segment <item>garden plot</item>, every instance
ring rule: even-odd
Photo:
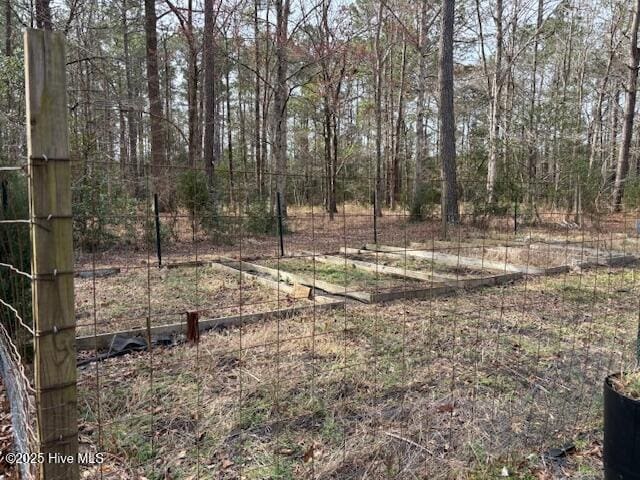
[[[100,334],[146,329],[148,316],[152,327],[184,323],[186,310],[198,310],[203,318],[224,318],[293,307],[313,305],[308,300],[295,298],[285,291],[276,297],[271,286],[235,271],[224,271],[211,264],[199,267],[187,266],[174,268],[150,269],[143,267],[135,267],[107,277],[75,278],[75,304],[77,320],[77,336],[88,337]]]
[[[575,252],[563,251],[553,248],[534,248],[534,246],[525,244],[505,243],[501,245],[495,244],[488,244],[459,243],[446,246],[440,245],[436,247],[438,252],[446,252],[450,255],[459,255],[463,260],[469,258],[479,260],[489,268],[497,270],[514,271],[518,270],[528,274],[547,274],[562,273],[568,271],[571,267],[576,266],[586,260],[575,254]],[[427,244],[417,243],[410,243],[410,248],[427,248]]]
[[[433,281],[437,282],[480,277],[488,273],[478,268],[467,268],[463,266],[450,265],[438,263],[427,258],[420,258],[412,256],[409,254],[405,256],[402,250],[396,253],[378,252],[365,249],[342,248],[340,253],[346,256],[347,262],[358,262],[362,261],[367,262],[380,269],[393,268],[397,269],[401,271],[405,270],[409,272],[418,272]]]
[[[390,246],[369,244],[360,249],[341,248],[341,252],[348,255],[365,256],[377,258],[385,258],[399,266],[403,266],[410,262],[415,271],[432,274],[434,281],[436,278],[439,284],[451,288],[471,288],[506,283],[520,278],[527,273],[531,273],[532,269],[516,265],[486,262],[481,259],[418,249]],[[539,268],[534,272],[539,274]]]
[[[401,298],[402,294],[408,291],[419,290],[430,290],[429,276],[419,277],[414,277],[381,271],[375,272],[375,265],[368,269],[344,262],[338,256],[336,261],[332,262],[320,261],[332,257],[320,255],[302,256],[290,258],[262,260],[246,267],[257,269],[288,282],[292,284],[299,283],[335,295],[344,296],[368,303],[395,299],[394,294],[401,294],[396,298]]]
[[[435,264],[421,270],[405,268],[396,256],[389,256],[397,263],[390,265],[385,265],[380,262],[375,263],[375,257],[353,249],[342,249],[346,256],[320,255],[303,255],[281,259],[265,260],[251,264],[243,262],[242,268],[261,272],[292,284],[302,284],[328,293],[358,300],[367,303],[371,303],[413,298],[429,298],[435,296],[451,294],[458,288],[473,287],[503,283],[520,277],[521,273],[511,273],[504,275],[481,274],[471,269],[456,273],[451,267]],[[436,265],[440,274],[436,274],[432,271]]]
[[[612,250],[609,243],[597,240],[578,242],[569,242],[557,239],[550,239],[542,240],[534,238],[529,238],[524,241],[497,241],[490,239],[486,239],[476,242],[444,242],[440,241],[429,244],[414,242],[410,243],[411,248],[433,249],[451,254],[459,254],[465,257],[481,258],[488,264],[514,264],[522,268],[527,268],[530,274],[542,273],[549,274],[566,272],[573,267],[586,268],[596,266],[622,266],[634,262],[637,258],[628,252]],[[535,269],[542,269],[544,272],[536,272]]]
[[[587,267],[599,265],[604,266],[622,266],[630,264],[636,261],[638,257],[626,251],[616,250],[617,246],[606,241],[595,240],[582,243],[569,243],[561,241],[534,242],[530,242],[531,249],[563,252],[575,258],[578,266],[583,267]]]

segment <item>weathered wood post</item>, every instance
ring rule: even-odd
[[[186,311],[187,321],[187,340],[191,343],[195,344],[199,342],[200,335],[199,324],[199,311]]]
[[[38,30],[29,30],[24,33],[26,89],[26,112],[29,165],[30,227],[32,250],[32,290],[35,358],[34,369],[36,396],[38,446],[44,460],[39,466],[40,479],[78,480],[79,470],[77,462],[78,443],[75,332],[71,198],[71,169],[68,150],[67,105],[65,74],[64,36],[60,33]]]

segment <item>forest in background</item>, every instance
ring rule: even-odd
[[[442,205],[447,221],[459,221],[459,203],[466,214],[501,214],[519,204],[523,221],[537,222],[540,211],[564,212],[566,220],[580,225],[584,214],[637,206],[640,195],[639,124],[634,122],[638,59],[638,1],[606,0],[423,0],[419,2],[393,0],[341,2],[334,0],[154,0],[48,1],[4,0],[2,23],[4,46],[0,60],[0,164],[18,165],[25,154],[22,29],[33,27],[62,30],[67,36],[69,125],[74,170],[76,232],[106,230],[110,217],[143,208],[148,194],[158,193],[165,213],[185,208],[211,227],[221,212],[241,212],[259,219],[273,212],[276,192],[280,193],[284,214],[291,205],[318,205],[332,218],[343,202],[375,203],[379,215],[383,208],[408,210],[415,220],[438,214]],[[11,203],[10,174],[2,175],[4,209]]]

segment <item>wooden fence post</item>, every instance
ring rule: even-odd
[[[199,343],[200,334],[199,325],[199,311],[186,311],[187,321],[187,339],[189,342],[194,344]]]
[[[76,480],[79,476],[77,406],[75,331],[71,199],[71,169],[68,150],[67,105],[65,74],[64,36],[60,33],[38,30],[29,30],[24,33],[27,132],[29,163],[29,184],[33,281],[32,288],[35,357],[34,370],[36,397],[38,447],[45,460],[39,466],[40,479]]]

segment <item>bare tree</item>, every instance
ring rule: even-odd
[[[618,212],[621,208],[621,204],[624,193],[624,184],[629,168],[629,163],[630,149],[633,131],[637,90],[638,69],[640,61],[640,50],[638,47],[638,31],[640,23],[640,0],[636,0],[629,49],[629,58],[627,84],[625,88],[626,92],[626,99],[623,128],[622,133],[622,139],[618,156],[613,194],[613,208]]]
[[[9,57],[13,54],[12,37],[12,13],[11,0],[5,0],[5,49],[4,47],[5,56]]]
[[[165,0],[165,2],[173,12],[178,20],[182,31],[185,37],[187,44],[187,98],[188,140],[188,157],[190,166],[195,167],[200,156],[202,138],[199,119],[198,84],[199,73],[198,72],[198,46],[194,30],[193,17],[193,0],[188,0],[187,5],[186,19],[181,10],[174,5],[171,0]]]
[[[494,17],[496,33],[496,45],[495,64],[491,87],[490,106],[489,155],[487,166],[487,200],[490,204],[494,202],[495,198],[495,194],[494,190],[497,176],[497,158],[498,144],[500,132],[500,121],[501,97],[503,85],[502,68],[503,46],[503,0],[497,0],[495,10]]]
[[[216,143],[216,85],[214,43],[214,0],[205,0],[204,5],[204,32],[203,39],[204,101],[204,146],[203,159],[210,186],[213,185],[214,166],[218,159],[216,157],[217,152]]]
[[[264,181],[263,177],[264,169],[263,164],[264,160],[262,154],[261,127],[261,112],[260,108],[261,100],[261,81],[260,69],[261,65],[260,56],[259,23],[259,0],[254,0],[254,14],[253,18],[254,44],[254,61],[255,65],[254,80],[254,141],[254,155],[256,179],[258,194],[262,197],[264,190]]]
[[[395,130],[395,136],[394,149],[391,163],[389,183],[390,189],[390,208],[395,209],[397,203],[400,199],[401,182],[400,173],[400,167],[402,151],[401,146],[402,135],[404,128],[404,112],[407,59],[407,43],[403,32],[401,68],[400,77],[400,84],[398,90],[398,106]]]
[[[289,93],[287,84],[288,68],[287,47],[288,39],[288,22],[290,10],[290,0],[276,0],[276,77],[276,82],[274,94],[273,114],[274,126],[274,139],[273,150],[275,163],[276,185],[276,190],[280,195],[282,216],[286,216],[287,210],[286,188],[287,184],[287,107]]]
[[[384,61],[383,48],[381,44],[381,33],[383,20],[384,2],[380,1],[379,5],[374,47],[376,60],[375,71],[375,109],[376,141],[375,145],[376,151],[376,166],[375,187],[374,191],[375,199],[375,216],[381,216],[382,212],[381,204],[384,197],[382,173],[382,80],[384,72]]]
[[[442,175],[442,193],[441,198],[443,223],[459,223],[459,216],[457,190],[456,157],[455,134],[453,58],[453,38],[455,7],[455,0],[442,0],[439,64],[439,89],[440,105],[439,112],[440,134],[440,151]]]
[[[50,5],[50,0],[36,0],[35,3],[36,20],[36,24],[37,28],[48,30],[52,30],[52,21]]]
[[[603,113],[603,105],[607,93],[607,89],[610,79],[612,67],[618,46],[620,41],[615,42],[615,36],[618,28],[616,16],[612,15],[609,39],[608,42],[609,53],[604,75],[602,77],[598,90],[598,94],[596,104],[594,108],[594,116],[591,131],[590,153],[589,162],[589,173],[591,173],[598,156],[601,156],[602,145]]]
[[[127,156],[124,160],[128,162],[128,170],[133,179],[138,180],[140,172],[138,166],[137,141],[137,118],[134,97],[134,88],[132,74],[130,48],[129,24],[127,15],[128,11],[127,0],[122,0],[121,26],[122,28],[125,75],[127,109],[126,107],[127,115],[128,146]],[[132,193],[137,193],[138,182],[134,181],[131,186]]]
[[[165,146],[165,138],[163,120],[163,110],[162,101],[160,95],[160,86],[158,66],[157,18],[155,4],[155,0],[145,0],[145,26],[147,81],[148,91],[149,107],[150,111],[151,168],[154,189],[157,191],[158,187],[158,182],[161,176],[161,169],[166,165]]]

